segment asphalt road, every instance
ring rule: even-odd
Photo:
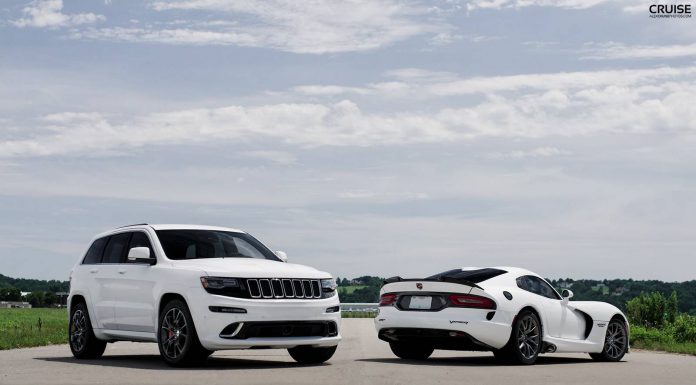
[[[527,367],[499,365],[490,353],[449,352],[438,351],[426,362],[410,362],[398,359],[391,354],[387,344],[377,340],[371,319],[345,319],[342,331],[344,338],[335,356],[327,364],[312,366],[298,366],[284,350],[224,351],[216,352],[204,367],[193,369],[175,369],[167,367],[159,358],[155,344],[121,342],[109,345],[103,358],[98,360],[74,360],[67,345],[0,351],[0,384],[91,384],[206,384],[340,384],[449,384],[554,384],[611,384],[696,385],[696,357],[638,351],[632,351],[621,363],[596,363],[585,354],[555,354],[542,356],[536,365]]]

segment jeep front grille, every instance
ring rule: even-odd
[[[263,278],[261,279],[246,279],[247,287],[250,297],[255,299],[262,298],[268,299],[279,298],[314,299],[322,298],[322,296],[320,280],[310,279],[276,279]]]

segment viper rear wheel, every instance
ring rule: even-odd
[[[499,350],[494,351],[494,355],[500,360],[510,363],[528,365],[535,363],[541,350],[542,340],[542,328],[541,323],[537,315],[533,312],[529,310],[524,310],[516,317],[514,321],[510,338],[506,346]]]

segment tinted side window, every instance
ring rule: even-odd
[[[127,259],[128,251],[131,249],[137,247],[147,247],[150,251],[150,257],[154,259],[155,255],[149,239],[147,235],[143,232],[134,232],[130,241],[128,249],[126,252],[126,262],[130,262]]]
[[[108,237],[100,238],[94,241],[87,252],[85,257],[82,264],[98,264],[101,262],[102,256]]]
[[[518,287],[522,289],[547,298],[554,299],[560,299],[554,289],[547,283],[543,280],[537,277],[533,276],[523,276],[516,279]]]
[[[534,283],[529,276],[522,276],[518,278],[517,278],[516,282],[518,287],[526,291],[533,292],[531,293],[536,293],[534,286]]]
[[[560,299],[557,293],[546,281],[542,279],[537,277],[533,277],[533,279],[537,281],[538,285],[539,295],[552,299]]]
[[[132,233],[121,233],[112,236],[107,244],[105,249],[103,258],[101,263],[122,263],[125,261],[128,243]]]

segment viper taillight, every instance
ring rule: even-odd
[[[393,305],[396,300],[397,296],[396,294],[383,294],[380,298],[379,306],[389,306]]]
[[[496,303],[492,300],[486,297],[474,295],[466,294],[454,294],[449,296],[451,306],[456,307],[472,308],[483,309],[496,309]]]

